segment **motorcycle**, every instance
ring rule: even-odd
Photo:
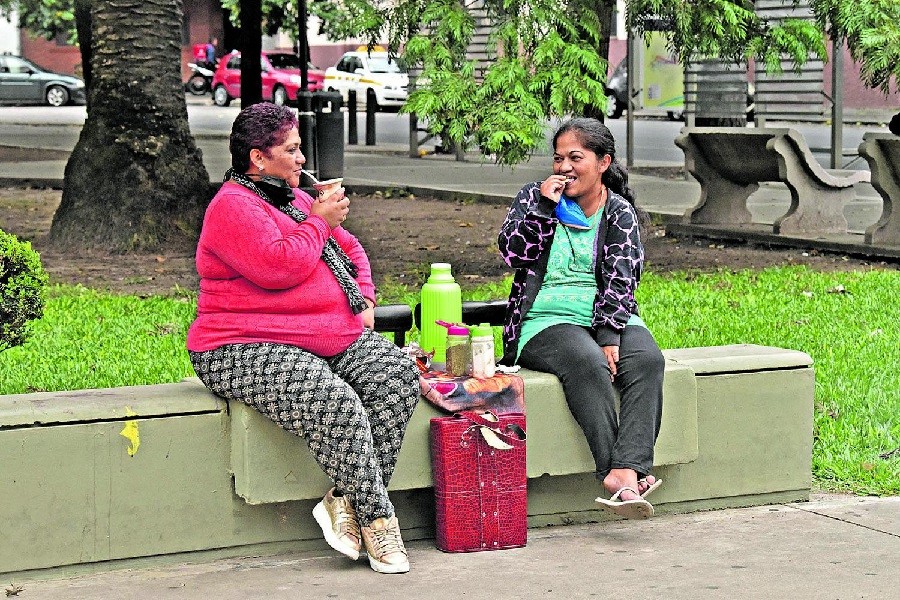
[[[188,63],[188,67],[191,69],[192,73],[185,85],[187,91],[194,95],[201,96],[211,91],[211,87],[214,71],[206,66],[195,63]]]

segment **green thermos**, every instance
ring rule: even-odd
[[[421,309],[419,346],[427,353],[433,352],[432,364],[435,370],[442,370],[446,361],[447,329],[435,322],[440,320],[452,323],[462,323],[462,306],[460,286],[456,283],[451,273],[451,265],[447,263],[432,263],[431,272],[421,291],[420,303]]]

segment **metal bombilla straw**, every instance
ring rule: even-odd
[[[301,172],[307,176],[312,182],[313,184],[317,184],[320,183],[319,179],[314,175],[310,172],[304,169],[301,169]]]

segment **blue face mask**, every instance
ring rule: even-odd
[[[570,199],[562,195],[555,209],[555,215],[559,222],[565,226],[575,229],[581,229],[585,230],[590,229],[590,224],[579,204],[575,201]]]

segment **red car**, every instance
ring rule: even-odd
[[[296,102],[297,94],[301,81],[299,58],[290,52],[264,51],[261,56],[262,78],[262,98],[279,105]],[[217,106],[228,106],[232,99],[240,98],[241,76],[241,54],[235,51],[220,60],[212,81],[213,100]],[[308,90],[312,92],[323,90],[324,72],[308,64]]]

